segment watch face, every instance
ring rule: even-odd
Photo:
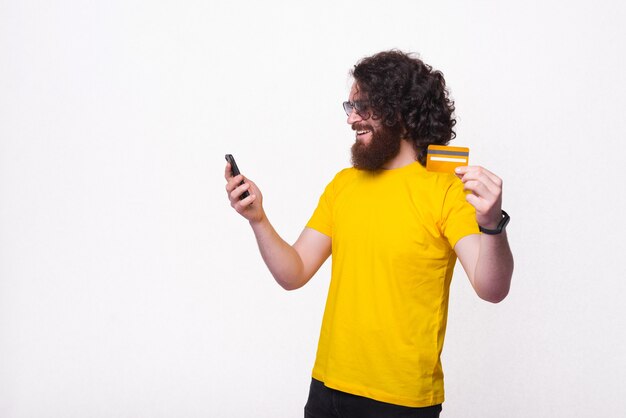
[[[500,230],[503,230],[508,224],[510,220],[510,217],[508,216],[506,216],[502,221],[499,227]]]
[[[503,210],[502,211],[502,215],[503,217],[499,224],[497,229],[500,232],[506,227],[510,220],[510,218],[508,214]]]

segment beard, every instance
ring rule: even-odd
[[[382,169],[384,165],[398,155],[400,150],[402,130],[401,124],[397,124],[391,127],[382,126],[375,130],[371,125],[359,123],[351,126],[354,131],[367,130],[371,132],[371,140],[366,144],[357,139],[351,148],[351,160],[354,167],[361,170],[372,171],[377,171]]]

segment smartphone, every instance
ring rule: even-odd
[[[240,174],[240,172],[234,158],[232,154],[226,154],[225,157],[226,161],[231,165],[231,172],[232,176],[236,176]],[[241,200],[249,196],[250,195],[248,191],[247,190],[243,192],[239,199]],[[243,179],[240,184],[240,185],[244,184],[244,183]]]

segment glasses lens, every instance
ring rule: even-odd
[[[343,108],[347,115],[350,116],[350,113],[351,115],[353,109],[353,105],[351,102],[347,101],[346,101],[344,102],[343,103]]]

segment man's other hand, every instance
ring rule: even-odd
[[[464,184],[464,189],[472,192],[466,195],[467,200],[476,210],[476,217],[478,225],[488,229],[495,229],[499,223],[502,217],[501,207],[502,199],[502,187],[503,183],[500,178],[488,170],[480,166],[462,166],[455,169],[456,174]]]
[[[256,184],[242,175],[232,176],[230,163],[226,163],[225,171],[226,187],[226,191],[231,205],[236,211],[250,222],[253,223],[261,221],[265,216],[262,205],[262,195]],[[246,191],[249,191],[250,195],[240,201],[240,196]],[[243,180],[244,184],[240,184]]]

